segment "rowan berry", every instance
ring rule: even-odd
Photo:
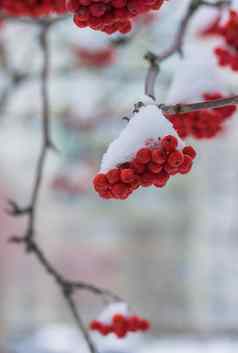
[[[163,139],[161,141],[161,145],[162,149],[169,153],[170,152],[172,152],[176,150],[178,143],[177,139],[176,137],[172,135],[170,135],[163,137]]]
[[[166,162],[167,158],[166,153],[162,150],[161,150],[158,148],[152,150],[152,161],[159,164],[164,164]]]
[[[133,182],[135,178],[135,174],[133,169],[129,168],[127,169],[122,169],[120,175],[121,181],[124,183],[131,183]]]
[[[183,152],[184,154],[189,156],[193,159],[195,159],[195,158],[197,154],[195,150],[192,146],[186,146],[183,148]]]
[[[117,168],[115,168],[111,170],[106,173],[106,177],[108,182],[110,183],[108,184],[114,184],[120,181],[120,170]]]
[[[184,157],[183,152],[179,151],[174,151],[176,152],[172,152],[169,156],[167,162],[168,165],[173,168],[178,168],[181,164],[182,166],[183,160],[184,162]]]
[[[179,172],[182,174],[186,174],[191,170],[192,166],[192,158],[188,155],[185,154],[184,156],[184,160],[183,164],[179,167]]]
[[[161,164],[153,163],[155,162],[150,162],[147,166],[148,170],[152,172],[157,174],[158,173],[163,169],[161,168],[163,168]]]
[[[148,148],[143,148],[139,150],[136,154],[136,155],[135,159],[136,163],[146,164],[151,161],[152,157],[152,153],[150,149]]]

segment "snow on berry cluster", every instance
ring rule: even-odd
[[[90,325],[90,329],[99,333],[103,336],[106,336],[113,333],[119,338],[124,338],[130,333],[140,332],[144,332],[150,329],[150,323],[146,320],[138,316],[134,315],[129,315],[128,309],[126,303],[114,303],[116,304],[111,304],[99,318],[100,319],[91,321]]]
[[[128,33],[132,27],[132,20],[137,16],[152,10],[158,10],[161,6],[164,0],[68,0],[67,5],[68,10],[74,13],[74,21],[77,26],[82,28],[87,27],[104,32],[108,34],[111,34],[118,31],[121,33]]]
[[[220,46],[215,49],[215,53],[217,57],[220,66],[232,68],[232,71],[238,71],[238,12],[232,9],[229,13],[229,17],[224,23],[220,25],[219,33],[224,40],[224,46],[220,47]]]
[[[117,140],[110,145],[102,161],[101,171],[95,177],[93,181],[94,188],[101,197],[107,199],[117,199],[124,200],[140,187],[145,187],[154,186],[158,188],[164,187],[171,176],[178,174],[187,174],[191,169],[196,153],[194,149],[190,146],[186,147],[173,128],[171,123],[165,118],[157,107],[153,106],[142,107],[139,113],[135,113],[127,126],[122,132]]]
[[[1,0],[0,5],[0,11],[4,11],[8,14],[15,16],[28,16],[35,17],[48,15],[52,13],[64,13],[66,10],[65,4],[65,0]]]
[[[190,136],[198,139],[213,138],[220,132],[224,129],[224,122],[233,115],[236,110],[236,106],[234,105],[218,108],[207,110],[209,109],[182,114],[177,114],[168,116],[168,118],[171,122],[178,133],[180,137],[184,139]],[[215,93],[208,93],[203,95],[204,100],[208,101],[217,99],[224,98],[222,94],[214,92]]]

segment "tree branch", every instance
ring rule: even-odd
[[[36,167],[36,171],[33,184],[29,207],[22,208],[13,201],[9,201],[10,208],[9,213],[13,216],[27,216],[28,220],[25,232],[23,236],[14,236],[9,239],[10,242],[24,246],[26,252],[35,256],[39,263],[45,270],[55,281],[62,293],[67,304],[70,309],[78,327],[82,333],[88,345],[89,351],[92,353],[96,353],[96,349],[77,309],[77,307],[73,297],[74,292],[80,290],[88,291],[96,295],[102,296],[114,301],[123,300],[108,290],[96,287],[96,286],[80,281],[77,282],[68,280],[53,266],[36,240],[36,221],[39,198],[45,166],[47,160],[48,152],[54,147],[51,140],[50,127],[50,118],[49,95],[48,87],[49,85],[50,61],[50,54],[48,42],[48,34],[52,23],[45,23],[41,25],[40,44],[43,56],[43,66],[41,76],[42,117],[42,140],[40,152]]]
[[[210,109],[219,108],[231,105],[238,105],[238,95],[232,97],[214,100],[211,101],[201,102],[190,104],[185,104],[167,105],[161,104],[157,106],[165,113],[170,114],[176,114],[187,113],[205,109]]]

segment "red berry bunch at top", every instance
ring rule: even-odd
[[[67,5],[68,10],[74,13],[74,22],[79,27],[89,27],[95,30],[102,31],[108,34],[111,34],[118,31],[121,33],[127,33],[131,30],[132,26],[131,22],[133,18],[144,13],[146,13],[151,10],[158,10],[161,6],[164,0],[68,0]]]
[[[238,71],[238,12],[231,10],[229,14],[229,18],[228,19],[224,24],[220,26],[220,34],[223,38],[225,42],[225,47],[219,47],[215,49],[215,53],[218,59],[219,64],[220,66],[229,67],[234,71]]]
[[[236,110],[236,106],[234,105],[208,110],[197,111],[189,113],[172,115],[167,116],[173,125],[180,137],[184,139],[190,136],[198,139],[202,139],[215,137],[218,133],[222,131],[224,122],[233,115]],[[204,94],[203,97],[206,101],[224,98],[220,93],[213,93],[209,94]]]
[[[0,10],[4,11],[8,14],[15,16],[28,16],[35,17],[48,15],[52,13],[64,13],[66,10],[65,4],[65,0],[0,0]]]
[[[96,175],[93,181],[94,187],[96,191],[102,198],[109,199],[118,199],[122,200],[126,199],[137,189],[141,186],[144,187],[154,186],[160,188],[164,187],[168,181],[170,177],[179,173],[184,174],[188,173],[192,168],[193,160],[196,156],[196,152],[191,146],[185,147],[181,150],[178,149],[178,139],[172,135],[167,135],[157,142],[149,141],[148,146],[144,147],[137,151],[137,152],[132,160],[122,164],[117,167],[107,171],[106,173],[100,173]]]

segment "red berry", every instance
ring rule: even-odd
[[[109,325],[105,324],[101,324],[101,326],[99,330],[100,333],[104,336],[105,336],[112,332],[112,327]]]
[[[184,154],[190,156],[193,160],[196,156],[196,153],[195,149],[191,146],[187,146],[183,148],[183,152]]]
[[[114,184],[120,181],[120,170],[118,168],[114,168],[107,172],[106,177],[109,183],[110,184]]]
[[[117,323],[124,324],[126,320],[127,319],[123,316],[125,315],[119,314],[115,314],[112,319],[113,324],[119,324]]]
[[[93,182],[95,190],[99,192],[100,191],[106,191],[108,188],[108,182],[106,176],[102,173],[97,174],[94,178],[93,181]]]
[[[163,168],[161,164],[153,163],[155,162],[150,162],[147,167],[148,167],[149,170],[154,173],[159,173],[162,169]]]
[[[141,176],[141,184],[143,187],[147,187],[152,185],[156,174],[153,173],[149,171],[147,172],[146,172],[142,175]]]
[[[125,169],[121,170],[120,177],[122,182],[127,183],[132,183],[135,178],[135,174],[133,170],[134,169],[127,168],[129,169]]]
[[[176,150],[178,143],[177,138],[175,136],[171,135],[166,135],[168,136],[163,137],[161,141],[161,145],[162,149],[163,149],[167,152],[172,152]]]
[[[139,325],[139,326],[142,331],[146,331],[150,329],[150,324],[147,320],[143,319],[141,319]]]
[[[139,150],[136,154],[136,161],[137,163],[146,164],[151,161],[152,155],[151,150],[148,148],[143,148]]]
[[[107,199],[111,199],[113,195],[111,191],[109,190],[102,191],[104,190],[100,191],[99,190],[99,194],[102,198]]]
[[[166,185],[166,184],[169,179],[169,174],[164,170],[163,170],[154,178],[153,185],[160,188]]]
[[[140,325],[140,319],[136,316],[131,316],[133,317],[129,317],[128,320],[128,331],[132,332],[136,332],[139,329]]]
[[[96,17],[100,17],[103,16],[106,11],[107,8],[105,4],[101,3],[95,3],[91,5],[90,5],[89,9],[90,9],[91,14]]]
[[[137,162],[136,160],[133,160],[131,163],[130,167],[135,170],[136,173],[139,174],[143,174],[143,173],[145,170],[145,165]]]
[[[182,152],[180,151],[174,151],[176,152],[172,152],[169,156],[167,162],[168,165],[173,168],[178,168],[181,164],[182,166],[182,164],[184,160],[184,156]]]
[[[161,164],[161,165],[165,163],[167,159],[166,153],[165,152],[160,150],[161,149],[156,149],[152,150],[152,161],[156,163]]]
[[[141,178],[139,176],[135,175],[135,177],[133,181],[133,182],[130,183],[131,188],[134,190],[138,189],[140,187],[141,183]]]
[[[164,170],[171,176],[176,175],[178,172],[178,168],[171,167],[168,163],[164,166]]]
[[[117,199],[125,199],[129,196],[130,192],[130,187],[122,183],[117,183],[112,186],[112,195]]]
[[[100,331],[101,327],[101,323],[99,321],[95,320],[93,320],[90,324],[90,329],[93,330]]]
[[[125,326],[118,327],[120,326],[116,327],[114,327],[113,330],[115,334],[118,338],[124,338],[127,334],[127,327]]]
[[[186,155],[184,155],[184,160],[183,164],[179,167],[179,173],[184,174],[186,174],[191,170],[192,166],[192,158],[190,156]]]

